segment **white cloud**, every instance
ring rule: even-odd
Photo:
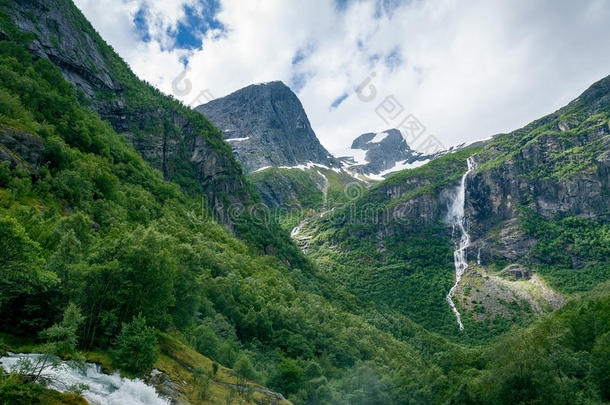
[[[206,32],[201,50],[168,50],[173,41],[169,34],[185,16],[183,5],[198,7],[198,0],[116,0],[101,2],[93,0],[76,0],[77,4],[102,35],[130,64],[136,73],[168,93],[172,93],[172,81],[181,71],[181,58],[189,57],[188,77],[194,90],[179,97],[189,104],[200,91],[206,89],[216,96],[221,96],[254,82],[281,80],[288,84],[298,74],[308,78],[298,94],[322,143],[332,151],[341,150],[361,133],[384,130],[388,127],[375,113],[375,107],[387,96],[392,95],[425,125],[429,134],[434,134],[447,146],[515,129],[567,103],[592,83],[610,73],[610,0],[593,0],[588,2],[511,0],[459,2],[455,0],[429,0],[405,2],[389,14],[379,13],[374,1],[353,1],[341,12],[332,0],[313,0],[306,2],[278,0],[223,0],[217,18],[227,29],[220,38],[217,32]],[[134,29],[133,18],[144,3],[148,9],[147,18],[152,41],[144,43]],[[372,82],[377,90],[377,97],[367,104],[354,95],[354,89],[372,72],[376,72]],[[401,60],[400,66],[387,66],[383,60],[390,55]],[[346,92],[349,97],[335,109],[329,109],[332,102]],[[298,51],[304,56],[297,65],[291,64]]]

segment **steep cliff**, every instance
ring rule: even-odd
[[[466,334],[474,338],[488,337],[507,329],[511,323],[528,323],[539,314],[560,306],[566,301],[565,295],[587,291],[610,277],[608,238],[610,203],[610,76],[595,84],[567,106],[514,132],[498,135],[485,144],[474,145],[438,158],[421,167],[393,174],[332,214],[307,224],[304,231],[311,235],[308,253],[359,296],[400,309],[424,325],[444,333],[457,333],[457,328],[445,300],[453,279],[452,241],[456,243],[456,236],[447,219],[448,207],[455,197],[455,189],[466,169],[466,157],[471,156],[477,167],[465,178],[465,207],[466,228],[472,241],[466,252],[469,267],[454,295],[457,308],[466,314]]]
[[[213,100],[196,108],[224,133],[226,140],[230,143],[237,158],[247,173],[269,166],[296,166],[311,162],[329,166],[340,166],[335,158],[321,145],[312,128],[303,107],[295,94],[280,81],[247,86],[225,97]]]
[[[104,42],[77,8],[69,0],[28,0],[24,1],[6,1],[0,4],[2,23],[0,39],[24,43],[35,58],[47,58],[61,69],[64,77],[78,89],[82,102],[89,105],[119,133],[129,139],[139,153],[156,169],[160,170],[165,178],[176,182],[193,191],[203,191],[219,218],[224,221],[226,216],[225,207],[231,203],[251,203],[254,199],[247,188],[239,166],[232,155],[230,147],[223,142],[221,134],[202,116],[138,79],[123,60]]]
[[[599,220],[607,219],[610,208],[608,189],[610,174],[610,125],[608,121],[610,114],[610,76],[592,86],[567,106],[512,133],[499,135],[476,157],[479,167],[468,188],[468,205],[473,221],[473,233],[478,234],[483,233],[498,222],[516,217],[518,206],[525,206],[548,218],[558,215],[583,217]]]

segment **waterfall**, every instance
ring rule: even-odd
[[[81,394],[90,404],[99,405],[169,405],[170,401],[159,396],[153,387],[147,385],[140,379],[131,379],[122,377],[117,373],[110,375],[104,374],[99,364],[85,363],[84,368],[73,368],[63,361],[58,365],[44,371],[41,377],[49,381],[48,387],[65,393],[73,386],[84,384],[89,387]],[[18,354],[8,353],[8,355],[0,358],[0,369],[10,372],[14,369],[18,369],[20,361],[28,359],[35,362],[42,354]]]
[[[470,236],[467,231],[467,228],[464,216],[465,196],[465,189],[467,176],[476,169],[476,165],[472,157],[467,158],[467,170],[461,178],[461,182],[458,188],[455,196],[449,208],[448,219],[453,227],[454,236],[457,230],[460,232],[459,239],[456,243],[456,248],[454,252],[455,280],[454,284],[447,294],[446,298],[450,306],[456,317],[460,330],[464,329],[459,312],[456,307],[451,297],[457,288],[460,281],[464,273],[468,266],[467,259],[467,249],[471,243]]]

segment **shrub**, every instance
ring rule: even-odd
[[[116,341],[116,348],[114,362],[121,368],[135,374],[143,374],[151,371],[159,353],[156,336],[154,329],[147,326],[145,318],[141,315],[137,315],[131,323],[123,323],[122,330]]]

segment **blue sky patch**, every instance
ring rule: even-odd
[[[291,77],[288,85],[294,93],[297,93],[304,87],[308,80],[310,75],[305,73],[294,73]]]
[[[386,55],[384,59],[384,63],[388,68],[390,71],[394,71],[396,68],[400,67],[403,63],[403,61],[399,47],[395,47],[390,53]]]
[[[138,10],[134,17],[133,22],[135,26],[136,31],[140,37],[143,42],[149,42],[151,39],[150,33],[148,28],[147,17],[148,13],[148,9],[145,4],[143,7]]]
[[[333,101],[330,106],[329,109],[330,110],[336,109],[339,105],[343,103],[348,97],[348,93],[344,93]]]
[[[216,19],[217,15],[220,10],[220,0],[199,0],[199,7],[184,6],[185,17],[179,22],[175,28],[167,28],[166,33],[173,41],[169,49],[200,49],[202,45],[202,40],[206,33],[211,30],[219,30],[222,32],[225,28],[221,22]],[[151,36],[149,27],[150,9],[145,5],[139,9],[133,19],[136,31],[142,40],[146,43],[154,39]]]

